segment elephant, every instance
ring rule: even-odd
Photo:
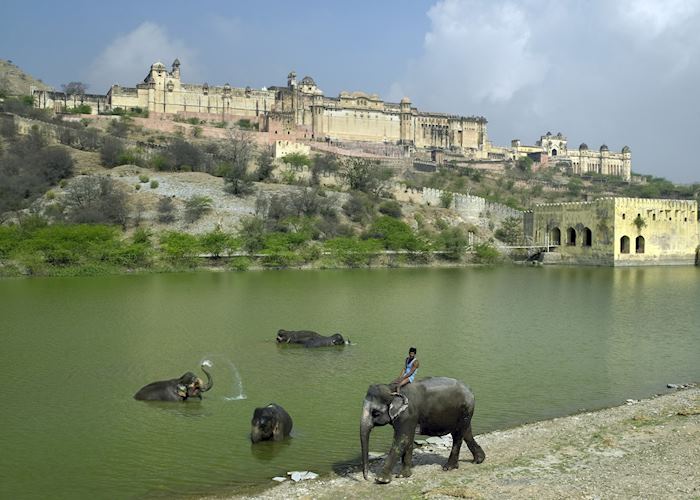
[[[473,456],[473,462],[478,464],[484,461],[485,453],[475,440],[472,433],[471,421],[475,406],[475,399],[469,387],[456,379],[445,377],[430,377],[403,386],[400,393],[395,392],[395,385],[377,384],[369,387],[364,400],[360,429],[363,473],[364,479],[368,478],[368,454],[369,436],[373,427],[391,424],[394,429],[394,439],[382,471],[374,480],[378,483],[390,483],[392,470],[398,458],[402,458],[402,468],[397,477],[410,477],[412,468],[412,454],[415,434],[418,427],[420,434],[431,436],[439,436],[450,433],[453,440],[452,450],[443,470],[457,469],[462,439],[466,443]]]
[[[297,344],[301,344],[307,347],[317,347],[337,345],[343,345],[347,343],[341,334],[337,333],[330,336],[324,336],[312,331],[303,330],[297,331],[289,331],[280,329],[277,334],[276,339],[277,343]]]
[[[192,372],[187,372],[179,378],[153,382],[143,387],[134,395],[134,399],[138,400],[153,401],[185,401],[191,398],[197,398],[202,399],[202,393],[210,390],[213,385],[213,380],[205,362],[201,366],[202,371],[206,374],[207,378],[206,384]]]
[[[254,410],[254,414],[251,423],[251,441],[255,443],[266,440],[279,441],[290,435],[293,424],[292,418],[282,407],[274,403],[271,403],[264,407],[259,407]]]

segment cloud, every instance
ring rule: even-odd
[[[700,9],[700,3],[696,0],[620,0],[617,4],[619,17],[626,29],[635,36],[646,39],[652,39],[678,28],[696,15]]]
[[[471,103],[482,101],[501,102],[510,100],[521,88],[541,82],[549,64],[543,55],[534,51],[531,45],[531,20],[520,7],[510,2],[493,2],[482,0],[445,0],[437,3],[428,11],[431,27],[424,40],[424,51],[420,58],[412,63],[405,81],[392,85],[392,98],[397,88],[422,96],[436,94]],[[429,98],[432,104],[439,105],[441,99]]]
[[[196,51],[190,48],[181,41],[171,38],[163,27],[151,22],[144,22],[131,32],[116,38],[101,52],[91,65],[88,74],[88,81],[93,92],[105,92],[113,84],[118,83],[125,86],[133,86],[144,78],[151,65],[157,61],[163,62],[167,67],[176,58],[180,59],[184,73],[188,76],[187,81],[195,81],[199,74],[196,63]]]
[[[419,109],[467,115],[483,115],[489,120],[489,137],[495,144],[505,145],[517,137],[530,144],[548,130],[563,132],[574,146],[583,142],[595,147],[606,142],[615,151],[627,144],[633,150],[633,170],[683,180],[698,178],[684,151],[698,128],[693,110],[700,109],[700,96],[695,89],[700,79],[700,0],[573,0],[566,2],[554,0],[439,0],[426,12],[430,22],[421,51],[414,59],[406,62],[404,73],[392,83],[390,94],[392,101],[408,95]]]

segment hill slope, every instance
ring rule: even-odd
[[[29,75],[11,62],[0,58],[0,92],[10,96],[15,95],[29,95],[31,86],[43,90],[50,90],[51,87]]]

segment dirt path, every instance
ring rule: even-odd
[[[416,466],[412,478],[395,479],[388,485],[378,485],[362,479],[362,474],[356,470],[349,471],[346,475],[296,483],[286,482],[252,498],[277,499],[299,498],[318,499],[357,499],[374,498],[391,499],[424,498],[436,499],[459,498],[489,499],[518,498],[556,499],[563,498],[599,499],[619,498],[700,498],[700,388],[695,387],[642,401],[629,402],[623,406],[525,425],[512,429],[477,436],[477,440],[486,452],[487,460],[479,465],[471,464],[469,451],[463,445],[459,470],[444,472],[440,468],[449,453],[446,448],[422,446],[414,452]],[[382,459],[372,464],[372,475],[380,469]]]

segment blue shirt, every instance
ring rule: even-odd
[[[406,360],[406,364],[404,374],[404,376],[408,375],[408,374],[411,370],[413,363],[416,359],[415,357],[413,358],[407,358]],[[418,369],[416,369],[410,377],[408,377],[409,382],[413,382]]]

